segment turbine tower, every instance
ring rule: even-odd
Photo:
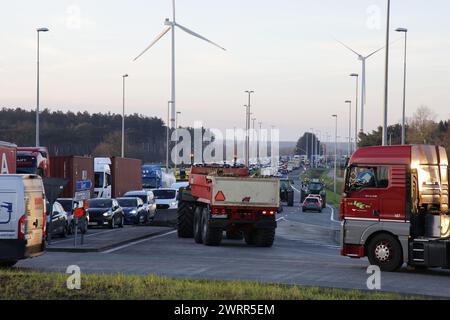
[[[365,113],[364,113],[366,105],[366,60],[385,48],[386,47],[383,47],[377,50],[366,56],[364,56],[354,50],[342,42],[338,40],[337,40],[339,43],[352,52],[357,55],[362,64],[361,85],[361,121],[360,132],[364,133],[364,119]]]
[[[172,43],[172,47],[171,51],[172,57],[171,62],[172,66],[171,75],[171,99],[172,105],[171,112],[170,127],[175,129],[176,109],[176,98],[175,75],[175,28],[178,27],[183,31],[191,35],[207,42],[225,51],[227,50],[197,33],[177,23],[176,19],[175,0],[172,0],[172,22],[167,17],[164,23],[166,27],[163,30],[147,48],[132,61],[135,61],[143,55],[151,48],[162,38],[171,30]]]

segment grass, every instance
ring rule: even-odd
[[[419,299],[419,297],[413,297],[390,293],[376,293],[354,290],[348,291],[344,290],[270,284],[265,284],[253,282],[192,280],[163,278],[155,275],[140,276],[118,274],[112,275],[105,275],[83,274],[81,278],[81,290],[67,290],[66,282],[69,275],[60,273],[41,273],[11,270],[0,270],[0,300],[127,300],[264,300],[392,300]]]

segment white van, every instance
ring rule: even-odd
[[[19,260],[42,255],[45,249],[45,230],[46,224],[45,213],[45,196],[43,183],[41,177],[34,175],[0,175],[0,267],[9,267],[14,265]]]

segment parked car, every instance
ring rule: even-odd
[[[107,226],[111,229],[118,227],[123,228],[124,224],[124,217],[123,210],[116,199],[104,199],[99,198],[95,199],[88,200],[88,209],[87,209],[89,216],[89,226],[95,225],[100,226]]]
[[[69,198],[59,198],[58,197],[57,202],[61,204],[64,209],[68,214],[69,228],[69,234],[73,234],[75,231],[75,226],[74,209],[83,207],[83,201],[73,201],[73,199]],[[89,222],[89,216],[86,210],[85,212],[85,216],[78,221],[78,230],[83,234],[87,233],[88,226]]]
[[[47,227],[46,229],[48,237],[49,232],[53,238],[54,234],[64,238],[68,236],[70,231],[69,218],[69,214],[65,210],[59,202],[55,202],[52,206],[48,201],[46,202],[47,208]]]
[[[312,211],[316,211],[320,213],[322,212],[322,203],[320,199],[315,197],[307,197],[304,201],[302,207],[303,212]]]
[[[125,221],[125,224],[146,224],[151,220],[147,210],[144,206],[142,199],[138,198],[127,197],[125,198],[118,198],[117,200],[120,206],[122,207]]]
[[[148,190],[143,190],[139,191],[130,191],[126,193],[123,197],[126,198],[130,197],[133,198],[139,198],[143,201],[145,210],[148,212],[149,218],[151,220],[153,220],[156,214],[157,208],[155,201],[155,197],[153,192]]]
[[[177,201],[178,189],[165,188],[163,189],[153,189],[152,191],[154,194],[157,207],[157,209],[167,210],[168,209],[178,209],[178,199]]]
[[[45,237],[44,233],[45,225],[45,203],[44,188],[41,177],[29,175],[4,175],[0,174],[0,267],[10,267],[16,264],[18,260],[25,259],[38,256],[43,254],[45,249]]]

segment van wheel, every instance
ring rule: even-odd
[[[10,268],[14,266],[18,261],[16,260],[3,260],[5,261],[0,261],[0,268]]]
[[[393,272],[399,269],[403,264],[403,254],[401,246],[397,239],[392,236],[388,234],[381,234],[374,237],[370,242],[367,247],[367,254],[370,264],[379,266],[382,271]]]
[[[211,228],[209,224],[209,210],[205,208],[203,211],[202,218],[203,227],[202,232],[202,236],[203,244],[207,245],[208,246],[219,246],[222,240],[223,232],[223,230],[218,228]]]
[[[202,209],[201,207],[197,207],[194,213],[194,239],[196,243],[201,244],[203,243],[202,232],[203,227],[202,218]]]

